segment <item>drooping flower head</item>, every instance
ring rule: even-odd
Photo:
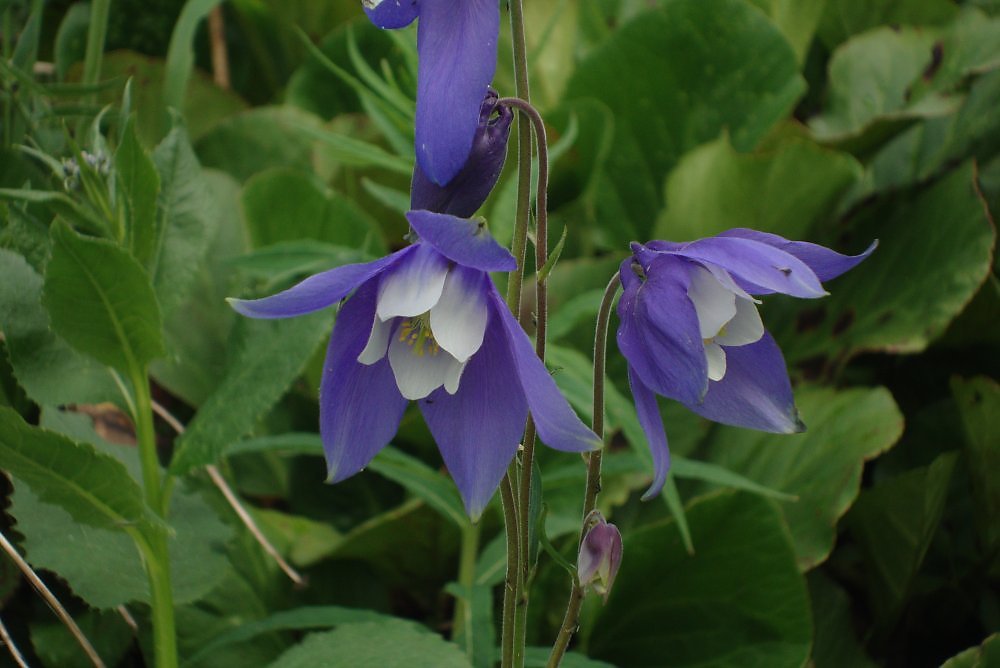
[[[577,574],[581,587],[590,587],[606,601],[613,585],[622,560],[622,537],[616,526],[607,522],[599,510],[594,509],[585,520],[584,536],[580,546],[577,565]]]
[[[320,389],[320,426],[331,482],[338,482],[360,471],[395,434],[407,403],[416,400],[471,516],[477,518],[491,498],[516,451],[528,412],[533,416],[540,439],[552,448],[580,452],[601,447],[600,439],[582,424],[560,393],[523,330],[506,307],[487,272],[514,270],[516,259],[494,241],[483,223],[440,212],[417,208],[406,215],[416,242],[375,262],[339,267],[316,275],[279,294],[259,300],[229,300],[235,310],[255,319],[292,317],[329,307],[348,297],[339,312],[327,352]],[[460,183],[443,188],[414,177],[411,204],[470,214],[480,207],[501,171],[511,111],[485,108],[497,100],[488,94],[474,152],[461,173],[466,189],[456,190]]]
[[[472,147],[479,117],[480,102],[495,74],[499,25],[499,3],[495,0],[362,0],[365,12],[375,25],[383,29],[403,28],[419,17],[417,43],[419,61],[415,137],[417,162],[430,180],[439,185],[447,185],[463,167]]]
[[[627,360],[629,381],[641,425],[647,437],[654,460],[654,480],[644,499],[660,493],[669,467],[669,448],[654,394],[677,400],[694,412],[716,422],[776,433],[793,433],[805,429],[797,413],[783,355],[758,316],[756,296],[778,293],[804,298],[818,298],[828,294],[820,284],[849,270],[873,253],[875,242],[861,255],[847,256],[815,244],[787,240],[779,236],[746,229],[733,229],[716,236],[686,243],[659,241],[632,245],[633,255],[621,264],[619,277],[624,291],[618,306],[620,324],[617,334],[618,347]]]

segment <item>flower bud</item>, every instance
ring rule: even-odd
[[[414,169],[411,186],[411,210],[425,210],[467,218],[473,215],[486,199],[499,178],[505,159],[508,138],[514,111],[508,107],[498,105],[498,94],[490,88],[482,102],[479,122],[470,154],[464,166],[446,186],[439,186],[429,179],[417,164]]]
[[[578,558],[578,577],[581,587],[589,587],[602,596],[605,602],[611,589],[622,559],[622,540],[619,530],[612,524],[607,523],[600,511],[594,510],[588,516],[585,523],[585,532]]]

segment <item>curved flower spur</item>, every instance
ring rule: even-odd
[[[878,242],[859,255],[849,257],[813,243],[790,241],[773,234],[737,228],[712,237],[686,243],[659,241],[632,245],[633,255],[621,264],[619,275],[623,291],[618,307],[620,322],[616,341],[628,364],[628,377],[638,416],[654,458],[654,480],[643,499],[659,494],[670,466],[667,440],[655,394],[677,400],[697,414],[720,423],[778,433],[796,433],[805,428],[798,416],[783,355],[759,317],[755,296],[778,293],[804,298],[818,298],[828,294],[820,284],[853,268],[872,253]]]
[[[482,204],[500,173],[511,116],[510,109],[497,109],[495,92],[485,98],[472,156],[451,185],[444,188],[425,180],[416,167],[410,205],[440,210],[415,209],[406,215],[416,239],[412,245],[374,262],[343,266],[312,276],[284,292],[259,300],[229,300],[234,310],[256,319],[293,317],[328,307],[349,296],[340,310],[329,345],[320,388],[320,429],[329,469],[328,480],[336,483],[360,471],[393,437],[409,400],[417,401],[471,517],[477,519],[492,496],[516,452],[529,410],[541,440],[554,449],[578,452],[599,448],[602,442],[577,417],[534,352],[533,345],[506,306],[487,272],[515,270],[516,259],[493,239],[483,223],[454,215],[470,215]]]

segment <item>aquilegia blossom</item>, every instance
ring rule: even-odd
[[[375,262],[340,267],[318,274],[279,294],[259,300],[231,300],[233,307],[243,315],[260,318],[290,317],[326,308],[355,292],[340,309],[326,357],[320,391],[321,429],[331,482],[340,481],[360,471],[394,435],[409,400],[416,400],[471,516],[476,519],[490,499],[516,451],[529,409],[541,440],[552,448],[580,452],[600,447],[600,441],[573,413],[486,272],[514,270],[515,258],[493,240],[479,222],[426,211],[411,211],[406,216],[420,241]]]
[[[628,377],[640,422],[648,439],[654,461],[654,480],[644,499],[660,492],[669,467],[668,444],[654,394],[676,399],[694,412],[713,421],[777,433],[793,433],[805,429],[796,410],[783,355],[761,322],[753,295],[780,293],[808,299],[827,295],[820,282],[840,276],[870,255],[876,243],[858,256],[845,256],[817,244],[789,241],[776,235],[745,229],[733,229],[715,236],[687,243],[660,241],[632,245],[633,255],[621,264],[620,275],[623,292],[618,308],[620,320],[617,343],[628,362]]]
[[[607,522],[600,511],[595,509],[587,517],[584,522],[585,528],[578,555],[577,574],[581,587],[590,587],[603,598],[606,602],[621,564],[623,547],[621,534],[615,525]]]
[[[364,10],[374,24],[383,29],[403,28],[419,17],[417,43],[419,61],[415,127],[415,148],[418,163],[431,180],[444,186],[460,171],[469,155],[477,125],[480,102],[493,78],[496,68],[499,25],[499,4],[497,0],[362,0]]]

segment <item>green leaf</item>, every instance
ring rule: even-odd
[[[311,566],[330,556],[344,540],[343,535],[325,522],[320,522],[304,517],[267,509],[255,509],[253,514],[267,537],[294,565],[303,568]]]
[[[29,486],[41,501],[58,506],[78,523],[121,532],[131,528],[152,529],[163,524],[144,503],[142,491],[121,463],[110,456],[99,453],[89,444],[74,442],[56,433],[29,426],[17,413],[6,407],[0,408],[0,466],[17,480]]]
[[[108,235],[108,223],[99,217],[94,212],[63,193],[51,191],[23,189],[0,188],[0,200],[8,200],[33,204],[40,204],[45,206],[53,216],[60,216],[71,223],[98,235]]]
[[[99,656],[110,665],[119,665],[130,646],[134,642],[133,631],[117,611],[104,612],[88,610],[80,614],[75,614],[74,619],[85,637],[90,640]],[[32,624],[31,629],[32,644],[42,661],[43,665],[62,668],[90,668],[93,664],[87,655],[83,652],[77,639],[72,636],[64,624],[60,622],[46,620],[45,624]]]
[[[279,168],[259,173],[247,181],[243,191],[242,202],[247,224],[253,246],[258,248],[280,242],[308,239],[351,248],[363,248],[380,254],[384,249],[376,222],[347,198],[327,188],[313,175],[288,168]]]
[[[493,587],[473,584],[470,588],[463,588],[458,582],[452,582],[445,586],[445,591],[461,600],[465,614],[461,625],[452,635],[452,641],[465,649],[465,653],[473,668],[493,668],[496,662],[496,634],[493,621],[494,613]]]
[[[1000,385],[989,377],[980,376],[967,380],[955,377],[951,382],[951,389],[960,413],[965,432],[965,450],[968,470],[972,479],[972,493],[975,500],[974,509],[985,553],[993,555],[1000,544],[1000,525],[996,522],[1000,514],[1000,441],[997,437],[1000,432]]]
[[[109,242],[80,236],[63,223],[57,222],[52,228],[53,249],[51,258],[46,268],[43,300],[48,311],[53,329],[76,349],[126,374],[145,367],[148,362],[164,353],[160,310],[148,276],[143,268],[127,253]]]
[[[57,79],[64,80],[70,67],[75,63],[83,61],[85,52],[90,13],[89,5],[85,3],[75,3],[67,9],[58,29],[53,47]]]
[[[0,327],[3,331],[8,355],[18,382],[32,399],[40,404],[95,403],[120,399],[120,392],[106,367],[73,349],[50,329],[48,315],[41,303],[43,280],[21,256],[0,248],[0,274],[5,277],[0,283]]]
[[[624,218],[634,225],[639,237],[648,238],[649,226],[662,206],[662,180],[684,152],[728,130],[738,151],[752,149],[777,121],[788,114],[804,89],[794,51],[776,27],[756,8],[741,0],[675,0],[636,15],[579,64],[568,86],[567,99],[597,98],[613,112],[616,136],[603,173],[610,185],[600,194],[598,214],[606,220]]]
[[[737,153],[726,136],[688,152],[665,180],[667,208],[658,217],[652,237],[677,241],[692,240],[717,234],[733,227],[747,227],[796,239],[804,238],[813,225],[828,218],[842,195],[862,178],[862,166],[849,155],[822,148],[804,139],[791,138],[754,153]]]
[[[814,642],[810,658],[815,668],[841,668],[848,665],[854,668],[876,668],[876,664],[867,656],[857,637],[850,599],[846,592],[818,569],[810,573],[808,577],[815,632]]]
[[[599,612],[589,643],[589,655],[633,668],[675,666],[758,666],[800,668],[808,658],[812,634],[811,614],[805,583],[796,566],[794,550],[779,512],[772,502],[744,493],[714,495],[695,502],[686,509],[697,554],[689,556],[673,523],[656,523],[625,536],[622,566],[606,606]]]
[[[564,655],[559,668],[614,668],[614,664],[589,658],[581,654],[574,652],[568,652]],[[527,647],[525,650],[525,668],[546,668],[551,649],[547,647]]]
[[[406,666],[410,668],[468,668],[470,664],[457,646],[447,642],[437,635],[401,620],[388,620],[344,625],[334,631],[310,634],[304,641],[281,656],[269,668],[313,668],[318,665],[371,666]]]
[[[765,12],[778,27],[794,49],[797,59],[800,64],[804,63],[810,46],[828,0],[748,0]]]
[[[107,609],[135,601],[148,603],[150,598],[148,581],[139,552],[131,544],[131,539],[120,533],[79,524],[63,509],[43,502],[31,489],[20,489],[14,494],[11,514],[18,519],[18,530],[25,538],[23,544],[31,564],[56,572],[70,585],[74,592],[95,608]],[[198,600],[210,591],[226,576],[231,566],[225,554],[225,546],[232,536],[232,528],[222,521],[210,505],[197,493],[179,489],[172,496],[168,522],[171,528],[169,543],[171,575],[174,603],[180,605]]]
[[[152,154],[161,183],[155,241],[152,246],[153,256],[149,266],[154,287],[164,313],[168,315],[185,299],[198,275],[216,231],[215,203],[207,189],[201,168],[188,140],[187,132],[182,125],[175,126]]]
[[[820,24],[819,34],[825,44],[831,48],[853,36],[881,25],[941,25],[952,19],[957,14],[957,6],[946,0],[827,0],[826,8]]]
[[[114,154],[115,170],[118,181],[120,198],[125,209],[126,230],[130,249],[134,257],[144,264],[149,261],[157,245],[159,227],[157,221],[157,200],[160,188],[160,177],[152,160],[140,143],[137,133],[134,119],[130,119],[126,122],[122,140]]]
[[[773,303],[784,317],[767,318],[789,361],[798,361],[818,356],[842,359],[861,351],[920,352],[941,333],[972,298],[989,273],[995,232],[976,186],[974,164],[966,163],[929,187],[919,187],[895,196],[884,197],[856,215],[849,232],[841,232],[840,238],[849,240],[837,249],[843,252],[859,252],[875,237],[882,242],[873,256],[844,276],[826,284],[833,296],[808,304],[778,299]],[[786,314],[792,308],[798,312],[794,319]]]
[[[350,624],[392,622],[409,623],[375,611],[334,606],[311,606],[278,612],[264,619],[245,624],[215,639],[188,659],[192,662],[197,662],[201,656],[207,655],[225,646],[246,642],[259,635],[276,631],[325,629]]]
[[[863,492],[846,520],[847,525],[861,551],[865,565],[864,570],[876,617],[884,623],[892,620],[900,611],[940,522],[945,506],[948,488],[957,459],[956,452],[941,454],[931,465],[890,478]]]
[[[201,20],[215,7],[220,4],[221,0],[186,0],[174,27],[167,53],[165,74],[163,88],[163,100],[166,107],[181,109],[191,73],[194,67],[194,37]]]
[[[328,313],[320,313],[286,320],[238,320],[235,339],[231,344],[232,351],[224,380],[203,405],[178,442],[170,470],[177,476],[197,467],[216,462],[228,446],[250,432],[259,420],[281,396],[301,372],[322,338],[330,330]]]
[[[469,525],[469,520],[455,486],[449,477],[435,471],[419,460],[388,445],[373,459],[368,468],[400,484],[415,496],[423,501],[457,526],[462,527]]]
[[[264,280],[263,291],[271,291],[288,285],[294,278],[318,273],[341,265],[370,261],[372,257],[353,248],[333,245],[309,239],[301,239],[294,241],[280,241],[233,259],[228,263],[243,272],[251,278]]]
[[[837,522],[858,495],[864,463],[889,449],[903,434],[903,418],[889,392],[883,388],[839,391],[808,387],[796,391],[796,402],[808,429],[802,434],[784,435],[722,427],[711,437],[709,459],[727,469],[735,471],[763,485],[795,495],[799,501],[783,504],[781,508],[793,537],[800,569],[806,571],[824,561],[833,549]]]
[[[942,664],[941,668],[990,668],[1000,663],[1000,633],[993,633],[985,639],[981,645],[967,649]]]

